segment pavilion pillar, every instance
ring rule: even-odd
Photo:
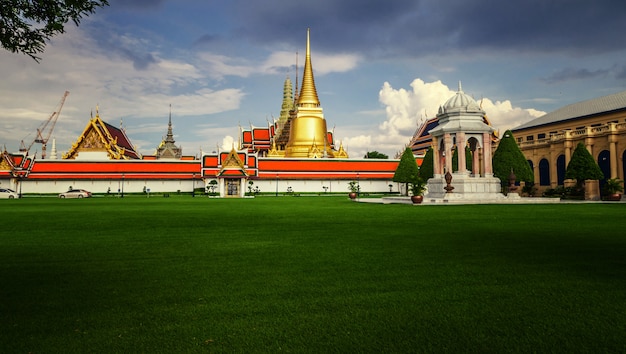
[[[473,151],[472,158],[472,172],[474,176],[479,176],[480,174],[480,158],[479,147],[477,143],[476,146]]]
[[[483,154],[484,176],[489,177],[493,176],[492,162],[491,141],[491,137],[489,132],[483,132]]]
[[[463,132],[458,132],[456,135],[456,145],[458,158],[457,160],[458,164],[457,169],[458,167],[458,173],[465,173],[467,172],[466,167],[466,161],[465,148],[466,144],[465,137],[465,133]]]
[[[433,136],[432,139],[433,159],[433,175],[435,176],[439,175],[439,176],[443,175],[441,168],[440,154],[439,147],[439,141],[438,137]]]
[[[444,140],[445,162],[445,172],[449,172],[452,173],[452,138],[450,133],[445,133],[444,136]]]

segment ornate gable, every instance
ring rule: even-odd
[[[324,157],[323,151],[319,148],[315,142],[314,142],[309,151],[308,157],[315,158],[320,158]]]
[[[230,152],[228,156],[222,163],[222,168],[216,176],[223,177],[231,177],[235,176],[242,177],[247,177],[248,175],[246,171],[244,162],[240,157],[238,152],[233,148]]]
[[[10,157],[6,151],[4,151],[0,159],[0,171],[12,171],[13,168],[11,159],[10,158]]]
[[[76,159],[80,152],[101,152],[105,153],[108,159],[115,160],[124,160],[140,158],[139,154],[134,150],[123,130],[118,129],[106,123],[100,118],[97,112],[96,116],[90,119],[83,132],[73,144],[68,152],[63,155],[63,159]]]
[[[344,150],[342,142],[340,144],[339,150],[335,153],[335,157],[338,158],[347,158],[349,157],[348,153]]]

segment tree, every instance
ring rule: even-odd
[[[501,185],[504,186],[508,185],[508,179],[512,170],[515,175],[517,182],[523,181],[529,183],[534,183],[534,175],[527,160],[519,148],[511,131],[507,130],[500,141],[492,159],[494,175],[501,180]]]
[[[405,183],[405,189],[408,194],[408,184],[413,182],[419,175],[419,169],[416,161],[411,149],[408,146],[404,151],[401,157],[400,161],[396,170],[394,174],[393,180],[394,182]]]
[[[94,13],[97,8],[109,5],[107,0],[40,0],[36,1],[14,0],[1,0],[0,5],[0,44],[7,50],[13,53],[23,53],[38,62],[42,59],[36,55],[43,52],[47,41],[56,34],[65,32],[64,25],[71,20],[78,26],[82,17]]]
[[[584,189],[584,180],[600,180],[605,178],[603,173],[593,157],[585,147],[582,142],[578,144],[573,153],[570,161],[566,169],[565,178],[570,179],[575,179],[576,181],[577,187]]]
[[[432,147],[429,147],[424,157],[423,158],[422,163],[419,169],[419,174],[422,179],[427,181],[429,178],[433,178],[434,176],[434,168],[433,151]]]
[[[372,152],[367,152],[367,154],[363,157],[365,158],[372,159],[370,158],[383,159],[388,159],[388,155],[381,153],[377,151],[370,151]]]

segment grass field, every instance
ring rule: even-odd
[[[3,225],[0,232],[0,353],[89,353],[288,352],[469,352],[492,353],[515,352],[626,352],[626,204],[424,206],[351,203],[346,197],[261,197],[254,199],[219,199],[182,197],[164,198],[96,198],[81,200],[61,200],[54,198],[28,198],[0,202]]]

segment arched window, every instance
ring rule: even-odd
[[[603,187],[605,183],[605,180],[611,177],[610,162],[610,153],[608,150],[604,150],[599,153],[598,158],[598,164],[600,168],[603,173],[605,178],[600,180],[599,183],[600,191]]]
[[[559,155],[556,162],[557,172],[557,185],[564,185],[565,174],[566,170],[565,161],[565,155]]]
[[[544,158],[540,160],[539,165],[539,181],[540,186],[549,186],[550,184],[550,177],[549,164],[548,160]]]

